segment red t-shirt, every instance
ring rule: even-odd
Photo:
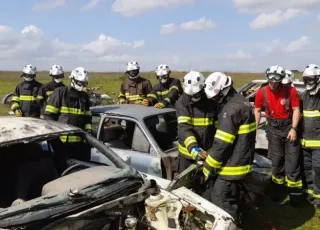
[[[266,98],[268,105],[269,111],[271,112],[274,119],[284,119],[289,117],[289,115],[286,110],[285,104],[285,102],[284,88],[282,84],[280,90],[276,92],[272,92],[268,84],[266,87]],[[290,103],[289,104],[290,108],[296,107],[300,107],[300,99],[297,91],[295,87],[289,86],[289,99]],[[259,89],[256,95],[255,100],[255,108],[262,108],[264,103],[263,102],[263,94],[262,89]],[[266,117],[269,118],[269,113],[266,112]]]

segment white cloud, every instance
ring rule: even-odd
[[[114,0],[113,4],[112,5],[112,11],[119,13],[126,17],[130,17],[135,16],[149,12],[158,9],[167,8],[180,7],[178,6],[188,5],[192,4],[196,2],[196,0],[143,0],[145,1],[139,0]]]
[[[317,22],[320,22],[320,14],[319,14],[316,19]]]
[[[78,66],[83,66],[90,71],[123,71],[126,62],[130,60],[137,60],[141,65],[142,71],[151,70],[160,63],[167,63],[172,68],[178,70],[185,70],[194,69],[198,70],[245,71],[264,71],[268,66],[278,63],[285,67],[299,69],[304,67],[309,63],[317,62],[318,58],[317,55],[320,51],[320,47],[309,36],[304,36],[290,41],[276,40],[268,42],[244,43],[235,43],[231,45],[223,42],[200,46],[183,46],[183,44],[173,45],[169,43],[161,47],[150,45],[143,40],[133,41],[124,41],[102,34],[92,41],[80,43],[74,43],[66,42],[58,38],[52,39],[46,36],[46,32],[34,25],[30,25],[17,31],[9,27],[0,25],[0,69],[20,69],[19,66],[23,66],[27,63],[31,63],[37,66],[39,70],[46,70],[54,63],[61,64],[66,70],[70,70]]]
[[[46,11],[61,7],[66,6],[67,4],[66,0],[48,0],[44,1],[40,1],[34,5],[32,9],[35,11]]]
[[[277,10],[271,13],[263,13],[261,14],[255,19],[250,23],[250,28],[253,29],[261,29],[270,27],[274,27],[280,25],[293,18],[303,13],[303,11],[298,9],[289,9],[285,10],[287,11]]]
[[[280,9],[285,9],[292,8],[310,10],[319,10],[320,4],[320,0],[232,0],[233,4],[242,11],[245,12],[251,12],[255,13],[270,12]]]
[[[162,25],[160,30],[160,34],[166,35],[175,33],[179,31],[206,31],[211,30],[216,27],[216,23],[204,17],[201,18],[197,20],[185,22],[180,24],[180,26],[178,27],[173,23]]]
[[[169,23],[171,24],[166,24],[161,26],[160,34],[171,34],[175,32],[176,32],[177,28],[175,24],[173,23]]]
[[[196,30],[200,30],[204,31],[206,30],[210,30],[216,27],[216,24],[210,20],[208,20],[204,17],[203,17],[199,19],[194,21],[189,21],[181,24],[180,27],[181,29],[186,30],[192,31]]]
[[[227,59],[232,60],[247,60],[252,58],[252,55],[243,51],[244,50],[240,49],[235,53],[227,55]]]
[[[94,8],[99,4],[103,2],[105,0],[89,0],[89,1],[86,5],[82,6],[80,10],[83,11],[89,10]]]

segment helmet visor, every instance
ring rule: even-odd
[[[267,74],[267,76],[266,76],[268,80],[269,81],[274,82],[278,82],[282,81],[282,80],[284,77],[278,74]]]

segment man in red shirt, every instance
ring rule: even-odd
[[[266,77],[268,81],[268,85],[257,92],[255,100],[255,117],[257,126],[260,124],[261,112],[264,107],[264,109],[268,123],[267,127],[268,131],[268,149],[269,157],[272,162],[271,199],[279,201],[284,198],[281,203],[289,201],[294,204],[302,199],[302,185],[300,164],[299,159],[301,145],[299,135],[297,135],[297,130],[300,117],[300,100],[296,89],[288,84],[284,85],[281,82],[286,75],[285,70],[283,67],[276,65],[277,66],[272,66],[266,70]]]

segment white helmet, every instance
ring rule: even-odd
[[[310,65],[308,65],[304,71],[302,77],[303,75],[303,80],[306,87],[306,90],[310,91],[310,95],[311,93],[312,95],[317,93],[319,87],[320,77],[320,70],[319,66],[312,64]]]
[[[170,76],[171,71],[168,65],[164,64],[160,64],[156,69],[155,71],[157,78],[160,82],[160,83],[165,84],[168,80]]]
[[[293,83],[294,79],[295,81],[295,76],[293,72],[290,70],[286,69],[285,72],[286,76],[285,77],[282,81],[282,84],[289,84]]]
[[[185,75],[183,81],[183,87],[184,93],[185,93],[190,96],[194,96],[197,94],[204,88],[205,80],[204,76],[199,72],[195,71],[191,71]],[[194,100],[192,101],[196,101],[200,100],[200,97],[191,98]]]
[[[126,70],[126,74],[127,72],[130,79],[135,79],[139,77],[139,73],[140,67],[137,61],[131,61],[127,63]]]
[[[72,87],[79,91],[82,91],[84,87],[86,87],[88,84],[89,72],[82,67],[79,67],[75,69],[71,72],[71,74],[69,78],[71,78],[71,87]]]
[[[221,72],[214,72],[208,76],[205,82],[205,92],[207,96],[209,99],[214,97],[220,94],[223,90],[233,85],[232,80],[230,76],[228,76]]]
[[[269,67],[266,71],[266,73],[265,75],[268,81],[271,82],[282,82],[286,75],[285,70],[282,66],[277,65]]]
[[[23,69],[23,75],[22,73],[21,77],[23,76],[26,82],[27,81],[31,81],[35,79],[36,75],[36,67],[34,65],[30,64],[26,65],[25,65]]]
[[[56,65],[56,64],[52,66],[49,71],[50,76],[52,76],[57,83],[59,83],[63,81],[64,76],[64,72],[63,68],[59,65]]]

